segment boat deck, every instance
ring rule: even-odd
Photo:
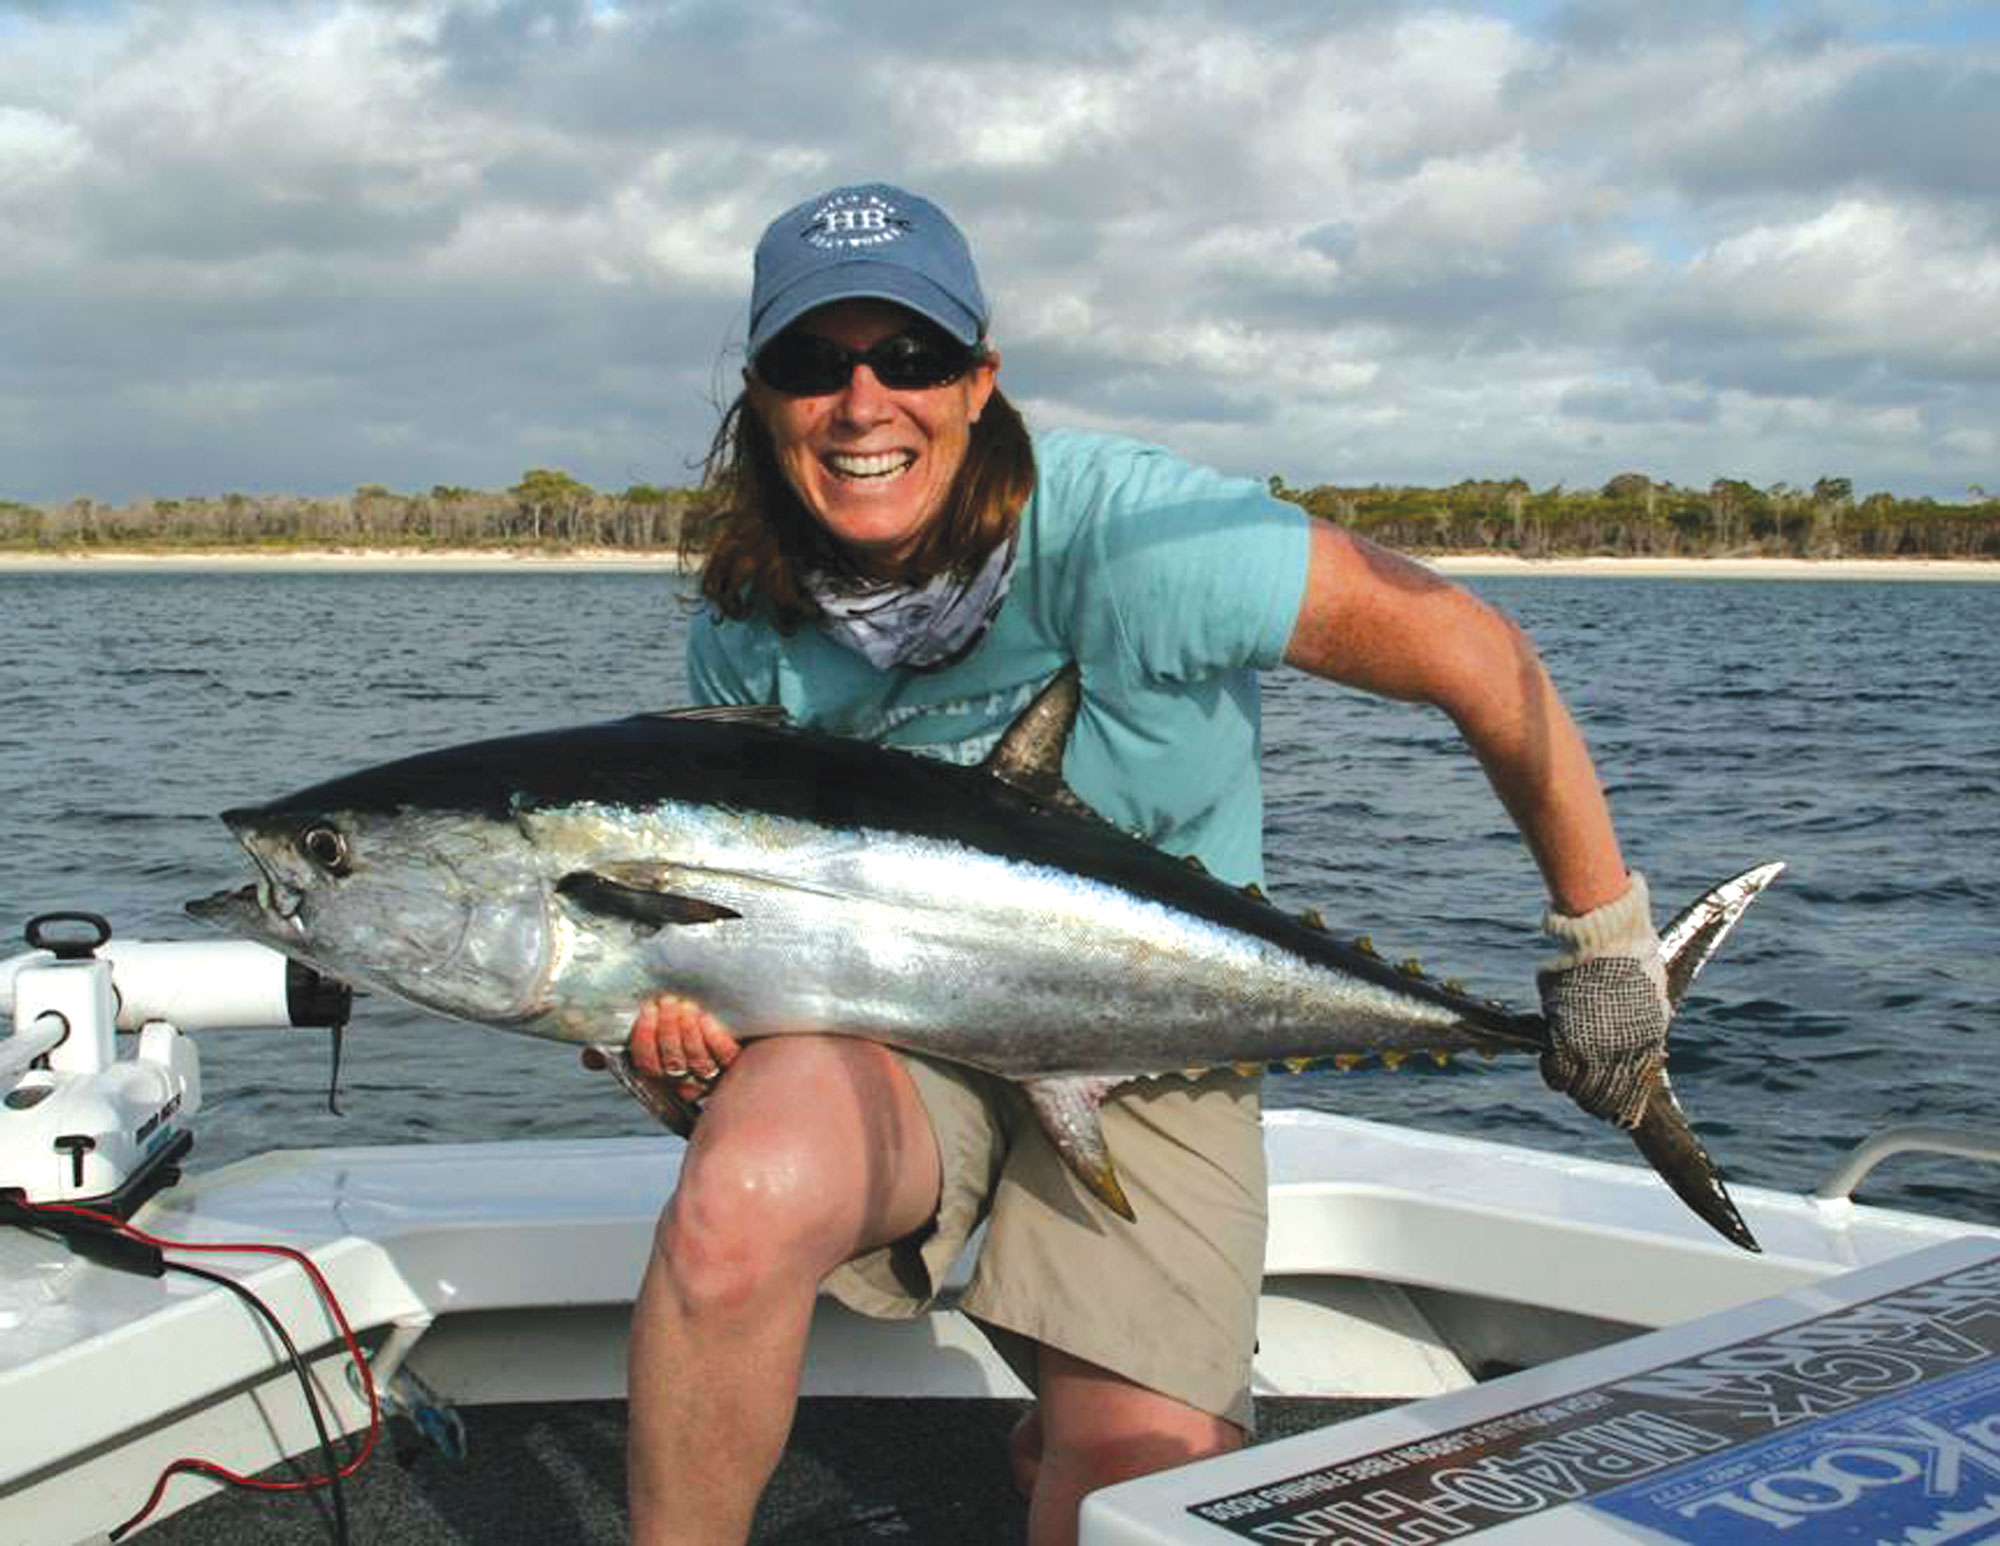
[[[873,1546],[885,1540],[920,1546],[1019,1546],[1026,1528],[1026,1507],[1011,1488],[1004,1440],[1026,1403],[1006,1399],[816,1397],[804,1399],[786,1456],[761,1505],[752,1541],[758,1546]],[[617,1401],[493,1405],[465,1411],[469,1457],[459,1464],[426,1447],[402,1464],[394,1453],[379,1454],[348,1486],[351,1540],[377,1546],[538,1546],[554,1540],[577,1546],[622,1546],[627,1537],[623,1491],[625,1406]],[[324,1546],[331,1538],[331,1512],[323,1494],[311,1498],[230,1493],[214,1496],[133,1537],[154,1546]],[[1274,1439],[1392,1405],[1387,1401],[1269,1398],[1259,1401],[1260,1439]]]

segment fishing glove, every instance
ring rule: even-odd
[[[1569,1094],[1585,1110],[1629,1130],[1641,1121],[1656,1071],[1664,1064],[1670,1008],[1646,882],[1636,871],[1624,896],[1577,918],[1549,910],[1542,928],[1562,948],[1537,977],[1552,1046],[1541,1058],[1541,1074],[1552,1088]]]

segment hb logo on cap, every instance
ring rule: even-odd
[[[895,241],[910,229],[910,221],[902,217],[894,205],[875,194],[844,194],[829,199],[812,212],[804,238],[816,247],[827,249],[875,247]]]

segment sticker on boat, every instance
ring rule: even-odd
[[[1489,1407],[1512,1387],[1535,1392],[1535,1400],[1362,1451],[1329,1453],[1324,1464],[1186,1504],[1186,1515],[1248,1541],[1325,1546],[1415,1546],[1501,1531],[1517,1539],[1698,1542],[1710,1546],[1836,1541],[1906,1546],[1993,1539],[2000,1528],[2000,1250],[1990,1241],[1962,1241],[1566,1362],[1579,1372],[1602,1370],[1606,1357],[1642,1358],[1664,1341],[1682,1344],[1678,1355],[1549,1394],[1563,1363],[1468,1393]],[[1464,1408],[1457,1395],[1402,1409],[1405,1416]],[[1943,1260],[1962,1264],[1918,1279],[1912,1269]],[[1739,1335],[1746,1320],[1768,1323],[1751,1335]],[[1862,1296],[1833,1303],[1840,1285]],[[1792,1318],[1770,1325],[1773,1306]],[[1692,1331],[1708,1345],[1685,1346]]]

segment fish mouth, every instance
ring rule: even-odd
[[[267,872],[260,875],[252,888],[261,907],[272,915],[289,923],[295,921],[303,901],[302,893],[284,884]]]
[[[257,867],[255,882],[188,902],[184,908],[189,914],[207,921],[241,926],[243,920],[256,919],[270,929],[287,924],[294,932],[301,930],[296,918],[305,899],[302,892],[279,877],[267,861],[258,836],[257,811],[249,807],[222,812],[221,819]]]
[[[191,900],[184,904],[184,911],[196,919],[241,933],[252,932],[266,936],[300,932],[297,916],[302,899],[300,894],[274,881],[267,875],[260,875],[256,881]]]

